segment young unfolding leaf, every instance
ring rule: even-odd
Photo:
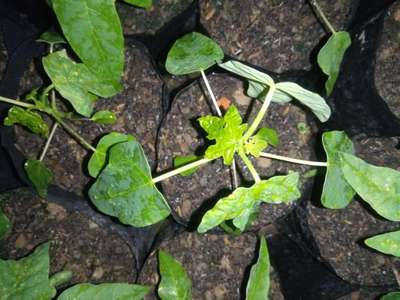
[[[253,265],[251,269],[249,278],[246,289],[246,300],[264,300],[268,299],[268,295],[270,283],[269,275],[270,271],[270,266],[269,255],[266,241],[264,237],[261,237],[260,242],[260,246],[258,258],[257,263]]]
[[[95,113],[91,118],[91,120],[99,124],[108,125],[112,125],[116,123],[117,119],[116,115],[113,112],[105,110],[103,110]]]
[[[32,183],[36,191],[40,197],[45,198],[47,197],[47,190],[49,185],[53,180],[54,178],[52,173],[41,160],[27,160],[24,165],[24,167],[29,179]]]
[[[45,300],[50,299],[56,295],[56,290],[51,284],[49,278],[49,243],[45,243],[37,247],[31,255],[17,260],[0,260],[0,293],[1,299],[41,299]]]
[[[176,41],[169,52],[168,55],[165,66],[168,72],[174,75],[183,75],[201,71],[207,69],[223,59],[224,55],[223,51],[218,44],[211,39],[197,32],[193,32],[183,36]]]
[[[295,83],[291,82],[281,82],[276,85],[276,89],[286,93],[294,98],[304,105],[311,109],[312,111],[322,123],[328,120],[331,114],[331,110],[325,101],[321,96],[306,89]]]
[[[66,38],[73,49],[82,61],[96,76],[104,81],[109,81],[115,86],[114,93],[118,93],[121,89],[120,80],[123,70],[124,61],[123,48],[123,35],[119,17],[116,10],[115,4],[115,0],[104,0],[100,1],[84,0],[52,0],[51,3]]]
[[[176,156],[173,161],[174,168],[176,168],[187,164],[197,160],[199,159],[199,157],[195,155],[189,155],[185,156]],[[196,172],[198,169],[198,167],[194,167],[194,168],[188,170],[181,173],[179,174],[182,176],[189,176]]]
[[[387,294],[380,298],[380,300],[400,300],[400,292],[394,292]]]
[[[120,142],[109,149],[109,156],[108,163],[97,178],[96,182],[92,185],[89,191],[90,198],[97,208],[102,212],[109,215],[117,217],[122,223],[138,227],[144,227],[158,222],[166,218],[170,213],[170,209],[164,197],[157,189],[152,180],[150,168],[142,148],[138,142],[134,141]]]
[[[152,0],[123,0],[123,1],[132,5],[134,5],[143,8],[150,8],[152,5]]]
[[[355,195],[355,191],[346,180],[342,171],[340,157],[339,153],[341,152],[353,154],[354,152],[353,144],[343,131],[332,131],[330,132],[325,132],[322,137],[323,146],[326,153],[328,166],[327,167],[321,198],[321,202],[325,207],[333,209],[340,209],[347,206]]]
[[[140,300],[144,298],[151,288],[148,287],[134,284],[120,283],[104,283],[95,285],[95,284],[84,283],[75,285],[65,290],[56,300],[86,300],[90,299],[103,300]]]
[[[395,232],[391,232],[382,234],[369,238],[365,240],[365,244],[370,247],[374,249],[383,253],[388,254],[395,256],[400,257],[400,231],[393,231]]]
[[[70,59],[64,50],[52,53],[42,59],[44,68],[54,85],[56,89],[63,97],[69,101],[78,113],[88,117],[92,114],[94,103],[97,97],[95,95],[106,97],[111,96],[120,91],[119,87],[107,79],[102,79],[89,70],[85,64],[77,63]]]
[[[163,300],[174,300],[178,299],[183,300],[192,300],[192,295],[191,291],[192,285],[191,281],[185,270],[180,263],[171,256],[160,249],[159,254],[159,268],[160,272],[161,280],[158,287],[158,293],[159,297]]]
[[[346,180],[363,200],[367,202],[376,212],[385,218],[392,221],[400,221],[400,172],[389,168],[374,166],[348,153],[340,153],[342,170]]]
[[[47,124],[38,113],[21,108],[21,107],[14,106],[9,109],[7,117],[4,120],[4,125],[9,126],[15,124],[19,124],[29,129],[34,133],[39,135],[43,137],[47,137],[49,133],[49,128]]]
[[[227,197],[220,199],[212,209],[206,212],[198,228],[198,233],[203,233],[218,225],[224,221],[234,219],[234,225],[243,228],[244,221],[241,219],[243,215],[247,216],[253,207],[260,202],[271,203],[287,203],[296,200],[301,196],[297,186],[298,185],[299,175],[298,173],[290,173],[289,175],[283,176],[276,176],[269,179],[258,182],[249,188],[240,187]]]
[[[111,132],[105,136],[100,139],[97,145],[96,150],[92,155],[89,161],[88,166],[88,171],[90,175],[95,178],[97,177],[99,173],[103,168],[106,162],[107,154],[108,150],[114,145],[121,142],[132,141],[136,140],[135,136],[122,134],[117,132]]]
[[[245,148],[246,154],[251,154],[256,157],[259,157],[261,152],[266,148],[269,144],[273,146],[277,146],[279,142],[279,138],[277,133],[274,129],[268,128],[261,128],[255,135],[251,137],[247,143],[245,144]]]
[[[216,144],[208,147],[205,153],[205,157],[209,159],[214,159],[219,157],[223,157],[225,165],[231,165],[235,152],[242,146],[241,141],[242,137],[247,128],[247,124],[242,124],[242,119],[237,108],[233,105],[231,105],[228,110],[222,118],[211,116],[202,117],[198,119],[200,125],[207,133],[207,139],[215,139]]]
[[[37,41],[39,42],[43,42],[47,43],[51,45],[58,44],[64,44],[66,43],[65,39],[57,32],[47,31],[41,34],[41,35]]]
[[[339,32],[333,33],[326,43],[321,49],[318,54],[317,59],[318,64],[324,73],[328,75],[328,79],[325,84],[326,92],[328,96],[331,94],[338,76],[339,74],[340,66],[345,52],[351,43],[351,39],[349,33],[341,31]]]

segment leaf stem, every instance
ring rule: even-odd
[[[51,142],[54,136],[56,130],[58,126],[58,124],[56,121],[53,125],[48,138],[47,139],[46,143],[43,149],[39,159],[40,161],[44,161],[43,160],[47,152]]]
[[[262,106],[260,110],[252,123],[247,131],[243,136],[243,140],[246,141],[252,136],[258,127],[262,120],[272,100],[272,97],[276,89],[275,85],[271,85],[266,95]]]
[[[314,11],[319,19],[329,31],[333,34],[337,33],[336,32],[334,28],[327,18],[326,16],[319,5],[316,0],[311,0],[310,3],[313,8]]]
[[[193,168],[209,162],[213,160],[211,160],[206,158],[201,158],[203,159],[198,160],[178,168],[171,171],[165,173],[159,176],[153,178],[153,183],[156,183],[179,174]]]
[[[212,102],[216,110],[219,117],[222,117],[222,113],[219,107],[215,96],[212,90],[208,80],[203,70],[200,70],[200,72],[202,76],[202,78],[206,86],[208,92],[212,100]]]
[[[35,106],[35,105],[27,103],[17,100],[11,99],[6,97],[0,96],[0,101],[15,105],[31,109],[36,107]]]
[[[325,162],[312,161],[297,159],[288,157],[269,153],[261,152],[260,155],[262,157],[274,159],[288,162],[298,164],[308,165],[313,166],[326,167],[329,165]]]
[[[254,166],[250,160],[243,151],[239,150],[238,153],[240,157],[243,161],[249,170],[254,179],[256,183],[261,181],[261,179],[259,175]]]

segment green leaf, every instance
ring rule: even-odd
[[[232,224],[241,232],[243,232],[258,216],[259,212],[259,208],[258,203],[255,203],[251,208],[244,210],[244,212],[240,215],[232,220]]]
[[[36,300],[45,300],[50,299],[56,295],[56,289],[50,284],[49,277],[49,243],[45,243],[37,247],[31,255],[17,260],[4,260],[0,259],[0,291],[1,299]]]
[[[264,300],[268,299],[268,295],[270,284],[269,274],[270,272],[270,266],[269,255],[267,246],[265,238],[261,236],[260,242],[260,246],[258,258],[257,263],[253,265],[251,269],[249,278],[246,289],[246,300]]]
[[[84,283],[82,284],[78,284],[71,287],[64,291],[56,300],[86,300],[90,299],[103,300],[140,300],[144,298],[151,288],[148,287],[134,284],[120,283],[104,283],[95,285],[95,284]]]
[[[0,240],[2,239],[10,232],[11,226],[10,222],[8,218],[4,212],[0,209]]]
[[[52,173],[45,165],[42,161],[38,160],[27,160],[24,165],[25,170],[36,191],[40,197],[45,198],[47,197],[47,193],[48,185],[52,182],[54,178]]]
[[[100,1],[86,0],[52,0],[52,5],[62,29],[64,35],[73,49],[85,65],[100,78],[111,82],[117,87],[115,94],[121,89],[120,83],[120,79],[122,75],[124,63],[123,42],[123,35],[119,17],[116,10],[114,0],[104,0]]]
[[[248,188],[240,187],[227,197],[220,199],[212,209],[206,212],[198,228],[198,233],[203,233],[227,220],[238,218],[234,225],[243,226],[244,222],[241,218],[245,215],[245,220],[255,205],[261,202],[272,203],[288,203],[297,199],[300,197],[300,193],[297,187],[299,178],[299,173],[290,173],[289,175],[283,176],[276,176],[269,179],[261,181]]]
[[[383,297],[379,299],[382,300],[400,300],[400,292],[394,292],[387,294],[383,296]]]
[[[188,34],[187,34],[177,40],[172,47],[168,54],[165,66],[168,72],[174,75],[183,75],[201,71],[207,69],[223,59],[224,55],[223,51],[219,45],[211,39],[197,32],[193,32]]]
[[[58,44],[66,44],[66,42],[64,38],[57,32],[47,31],[41,34],[41,35],[37,41],[39,42],[43,42],[47,43],[51,45]]]
[[[344,132],[340,131],[331,131],[329,132],[325,132],[322,136],[322,141],[324,149],[326,153],[328,166],[327,167],[321,198],[321,202],[325,207],[333,209],[340,209],[346,207],[352,200],[355,194],[354,190],[345,179],[341,166],[340,152],[354,154],[353,142],[348,138]]]
[[[26,110],[18,106],[14,106],[9,109],[7,117],[4,120],[4,125],[10,126],[14,124],[19,124],[29,129],[34,133],[39,135],[43,137],[47,137],[49,133],[49,128],[47,124],[38,113],[32,111]]]
[[[160,272],[161,280],[158,287],[158,294],[161,300],[192,300],[192,295],[191,291],[192,285],[191,281],[185,270],[180,263],[171,256],[160,249],[159,254],[159,268]]]
[[[217,65],[222,68],[231,72],[247,79],[251,82],[259,83],[259,84],[271,86],[274,85],[274,80],[268,75],[254,68],[248,66],[240,62],[232,60]]]
[[[333,90],[336,81],[339,74],[341,64],[344,54],[347,49],[351,44],[351,40],[349,32],[340,31],[333,34],[332,35],[321,49],[318,54],[317,59],[318,64],[324,73],[328,75],[328,79],[325,84],[327,96],[329,96]]]
[[[395,232],[391,232],[382,234],[369,238],[365,240],[365,244],[370,247],[374,249],[383,253],[388,254],[395,256],[400,257],[400,231],[393,231]]]
[[[137,139],[131,135],[127,135],[116,132],[112,132],[102,137],[99,141],[96,148],[96,152],[93,153],[88,163],[88,171],[90,176],[94,177],[95,179],[103,168],[106,162],[108,150],[114,145],[118,143],[129,141],[134,141]]]
[[[125,2],[129,4],[137,6],[143,8],[150,8],[152,5],[152,0],[122,0]]]
[[[274,129],[268,128],[261,128],[255,135],[251,137],[245,145],[245,150],[246,154],[251,154],[256,157],[259,157],[261,152],[270,144],[273,146],[277,146],[279,142],[279,138],[277,133]]]
[[[205,157],[209,159],[214,159],[222,156],[224,160],[224,164],[229,165],[231,164],[235,153],[242,145],[241,139],[247,128],[247,124],[242,124],[242,119],[237,108],[233,105],[231,105],[228,110],[222,118],[211,116],[200,117],[198,120],[200,125],[207,133],[207,139],[215,139],[216,144],[208,147],[205,153]]]
[[[340,154],[342,161],[342,170],[347,181],[362,199],[368,203],[376,212],[385,218],[392,221],[400,221],[400,172],[389,168],[373,166],[358,158],[348,153],[342,153]]]
[[[291,82],[281,82],[276,85],[277,89],[282,91],[288,94],[306,106],[309,107],[321,122],[324,122],[328,120],[331,114],[331,110],[323,98],[319,95],[301,87],[301,86],[295,83]]]
[[[173,161],[174,168],[176,168],[187,164],[195,161],[199,159],[199,157],[195,155],[189,155],[185,156],[176,156]],[[198,169],[198,167],[194,167],[194,168],[188,170],[181,173],[179,174],[182,176],[189,176],[196,172]]]
[[[109,97],[120,91],[119,88],[113,83],[107,80],[100,79],[83,64],[81,63],[76,63],[69,58],[65,50],[56,52],[52,53],[42,59],[44,68],[57,90],[63,97],[69,101],[77,112],[87,117],[91,116],[96,96],[97,95],[103,97]]]
[[[118,218],[122,223],[138,227],[144,227],[158,222],[166,218],[170,213],[170,209],[164,197],[157,189],[152,180],[150,168],[142,148],[138,142],[134,141],[128,141],[119,143],[111,147],[109,154],[109,160],[107,165],[102,171],[95,182],[91,187],[89,191],[89,195],[92,201],[99,210],[104,213]]]
[[[248,84],[247,95],[253,98],[259,99],[259,100],[263,101],[267,93],[269,88],[267,85],[250,80],[249,79]],[[279,90],[275,90],[275,91],[272,98],[272,102],[280,104],[285,104],[291,101],[292,101],[293,97]]]
[[[91,120],[99,124],[108,125],[112,125],[116,123],[117,119],[116,115],[112,112],[107,110],[102,110],[104,111],[99,111],[94,114],[91,118]]]

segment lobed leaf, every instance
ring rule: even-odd
[[[286,93],[294,98],[306,106],[309,107],[321,122],[326,122],[329,118],[331,114],[331,110],[325,101],[321,96],[306,89],[295,83],[291,82],[281,82],[276,84],[276,88]]]
[[[344,54],[347,49],[351,44],[351,38],[348,32],[341,31],[339,32],[333,33],[326,43],[321,49],[318,54],[317,59],[318,64],[324,73],[328,75],[328,79],[325,84],[325,88],[328,97],[332,93],[334,86],[339,74],[341,62],[342,62]]]
[[[184,300],[192,300],[192,291],[191,293],[192,285],[191,281],[185,270],[180,263],[171,256],[160,249],[159,254],[159,268],[160,272],[161,280],[158,287],[158,294],[161,300],[173,300],[177,299]]]
[[[195,161],[199,159],[199,157],[195,155],[189,155],[185,156],[176,156],[173,161],[174,168],[176,168],[187,164]],[[194,168],[188,170],[181,173],[179,174],[182,176],[189,176],[196,172],[198,169],[198,167],[194,167]]]
[[[117,119],[116,115],[112,112],[107,110],[103,110],[95,113],[91,118],[91,120],[99,124],[106,125],[112,125],[116,123]]]
[[[211,39],[197,32],[193,32],[185,35],[177,40],[176,40],[168,54],[165,66],[168,72],[174,75],[183,75],[201,71],[207,69],[223,59],[224,55],[223,51],[219,45]]]
[[[84,283],[82,284],[77,284],[65,290],[57,299],[60,300],[86,300],[90,299],[103,300],[140,300],[144,298],[148,293],[150,289],[149,287],[133,284],[121,283],[104,283],[95,285],[95,284]]]
[[[0,259],[0,291],[1,299],[35,300],[45,300],[50,299],[56,295],[56,289],[50,284],[49,275],[49,243],[45,243],[37,247],[31,255],[17,260],[4,260]]]
[[[103,0],[99,1],[89,0],[51,0],[52,6],[63,31],[65,37],[73,49],[82,61],[96,76],[104,81],[110,81],[114,86],[114,94],[121,90],[121,86],[119,82],[123,71],[124,62],[123,43],[123,35],[119,17],[117,13],[114,0]]]
[[[348,153],[340,153],[342,170],[346,180],[363,200],[367,202],[376,212],[385,218],[392,221],[400,221],[400,172],[389,168],[373,166],[358,158]]]
[[[398,257],[400,257],[400,231],[393,231],[395,232],[391,232],[382,234],[366,239],[365,242],[366,245],[374,249],[383,253],[392,255]]]
[[[198,228],[198,233],[203,233],[227,220],[234,219],[234,225],[243,228],[243,218],[246,219],[255,205],[261,202],[270,203],[287,203],[295,200],[300,197],[300,193],[297,187],[299,178],[299,173],[291,173],[285,176],[276,176],[269,179],[258,182],[249,188],[239,187],[230,195],[219,200],[213,208],[205,213]]]
[[[138,227],[144,227],[158,222],[166,218],[170,213],[170,209],[164,197],[157,189],[152,180],[149,166],[143,150],[138,142],[134,141],[120,142],[110,148],[109,153],[109,158],[108,163],[89,190],[89,196],[96,207],[102,212],[109,215],[117,217],[122,223]]]
[[[122,0],[125,2],[129,4],[137,6],[143,8],[150,8],[152,5],[152,0]]]
[[[354,190],[346,180],[342,171],[340,155],[341,152],[345,153],[354,154],[353,142],[348,138],[344,132],[340,131],[331,131],[329,132],[325,132],[322,136],[322,142],[327,158],[327,164],[328,162],[321,198],[321,202],[325,207],[333,209],[340,209],[346,207],[352,200],[355,194]]]
[[[39,135],[43,137],[47,137],[49,133],[49,128],[46,122],[42,119],[41,115],[35,112],[27,110],[17,106],[14,106],[9,109],[7,117],[4,120],[4,125],[9,126],[16,124],[19,124],[29,129],[34,133]]]
[[[246,154],[251,154],[256,157],[259,157],[261,152],[270,144],[273,146],[277,146],[279,142],[279,138],[277,133],[274,129],[268,128],[261,128],[255,135],[251,137],[245,145],[245,150]]]
[[[45,31],[47,32],[42,33],[37,41],[39,42],[43,42],[47,43],[51,45],[58,44],[66,44],[66,42],[62,35],[61,35],[57,32],[49,31]]]
[[[120,91],[120,87],[107,79],[102,79],[89,70],[87,66],[81,63],[76,63],[69,58],[64,49],[50,54],[43,58],[42,60],[45,71],[50,78],[58,92],[71,103],[74,108],[79,114],[89,117],[92,113],[94,103],[96,99],[96,95],[103,97],[108,97],[113,95]]]
[[[380,300],[400,300],[400,292],[393,292],[389,293],[380,298]]]
[[[270,272],[270,266],[269,255],[266,241],[264,237],[261,237],[260,242],[260,246],[258,258],[256,264],[252,266],[249,278],[246,289],[246,300],[264,300],[268,299],[268,295],[270,284],[269,274]]]
[[[111,132],[105,136],[100,139],[97,145],[96,150],[92,155],[89,160],[88,165],[88,171],[90,176],[96,178],[105,165],[107,157],[107,153],[110,148],[114,145],[118,143],[129,141],[134,141],[137,139],[131,135],[127,135],[116,132]]]
[[[46,166],[43,161],[37,160],[27,160],[24,165],[24,168],[38,195],[43,198],[47,198],[47,192],[49,184],[53,182],[54,178],[52,173]]]

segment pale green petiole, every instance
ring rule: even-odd
[[[239,150],[238,153],[238,154],[245,164],[253,177],[256,183],[261,181],[261,179],[258,173],[248,157],[246,155],[243,150]]]
[[[336,32],[334,28],[327,18],[322,10],[316,0],[311,0],[310,3],[319,19],[332,34],[335,34]]]
[[[11,104],[23,107],[30,109],[35,108],[35,105],[31,104],[16,100],[1,96],[0,97],[0,101]]]
[[[274,159],[288,162],[298,164],[306,165],[323,167],[327,167],[329,165],[325,162],[312,161],[297,159],[288,157],[274,154],[262,152],[260,154],[261,158],[262,157]]]

